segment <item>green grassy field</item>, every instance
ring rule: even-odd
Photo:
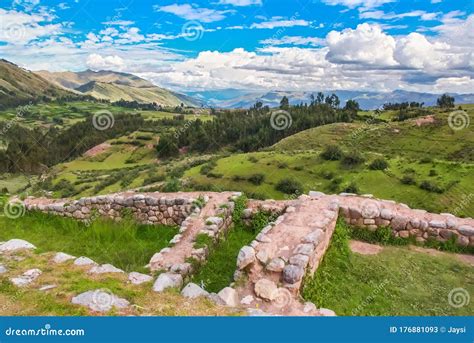
[[[349,230],[343,223],[338,223],[330,246],[314,277],[307,277],[304,283],[303,297],[321,307],[330,308],[340,315],[373,316],[426,316],[471,315],[474,311],[474,304],[471,302],[462,307],[457,308],[449,304],[448,297],[453,289],[462,288],[472,295],[474,291],[474,269],[467,264],[458,260],[450,254],[444,254],[437,256],[411,250],[407,247],[386,247],[376,255],[362,255],[351,252],[348,245],[349,239]]]
[[[168,245],[169,240],[177,233],[178,229],[174,227],[138,225],[132,220],[127,220],[117,223],[112,221],[102,220],[93,221],[89,226],[81,222],[71,219],[37,213],[29,213],[22,217],[15,219],[10,219],[6,217],[0,217],[0,241],[6,241],[14,238],[26,240],[37,246],[37,253],[54,251],[63,252],[77,256],[85,256],[93,259],[98,263],[109,263],[127,271],[143,271],[144,267],[149,261],[152,255]]]

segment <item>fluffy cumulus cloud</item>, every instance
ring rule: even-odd
[[[115,55],[113,56],[102,56],[98,54],[92,54],[88,56],[86,64],[90,69],[95,70],[111,70],[122,71],[125,66],[124,60],[120,57]]]
[[[382,5],[388,3],[396,1],[394,0],[323,0],[323,2],[329,5],[341,5],[349,8],[353,8],[360,7],[368,9],[378,7]]]
[[[343,63],[360,64],[381,66],[392,66],[396,65],[393,55],[396,43],[394,38],[384,33],[379,25],[370,25],[365,23],[357,26],[357,29],[346,29],[340,32],[336,31],[331,31],[328,35],[326,40],[329,48],[329,52],[327,56],[328,60],[335,63]]]
[[[45,12],[29,13],[12,10],[5,10],[0,8],[0,42],[5,42],[13,44],[24,44],[41,37],[49,36],[61,33],[62,28],[62,24],[52,24],[51,21],[55,18],[50,14]]]

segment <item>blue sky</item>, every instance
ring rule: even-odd
[[[133,73],[146,78],[161,86],[183,91],[226,89],[231,88],[252,90],[269,89],[312,91],[316,90],[359,89],[387,91],[397,89],[438,92],[474,92],[474,28],[473,1],[467,0],[286,0],[225,0],[181,2],[174,0],[163,1],[139,0],[0,0],[0,56],[29,69],[56,71],[94,69],[107,69]]]

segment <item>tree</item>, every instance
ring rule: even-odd
[[[455,101],[454,97],[450,96],[446,93],[437,99],[437,105],[441,108],[453,108],[455,103]]]
[[[285,110],[289,109],[289,99],[285,96],[283,96],[282,100],[280,102],[280,108]]]
[[[316,98],[316,102],[317,104],[321,104],[324,100],[324,94],[322,92],[318,92]]]
[[[360,107],[357,101],[351,99],[347,101],[345,105],[344,110],[347,110],[356,114],[360,109]]]
[[[161,137],[160,138],[159,142],[156,147],[159,156],[163,158],[167,158],[176,156],[179,154],[179,150],[177,145],[174,139],[170,136],[165,135]]]

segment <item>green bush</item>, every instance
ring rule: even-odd
[[[357,152],[358,151],[354,151],[349,153],[344,156],[341,162],[341,164],[345,167],[351,168],[359,165],[364,162],[364,158],[361,153]]]
[[[331,146],[327,146],[321,154],[320,156],[325,160],[335,161],[336,160],[340,160],[343,156],[343,152],[339,147],[334,145],[329,145]]]
[[[293,179],[287,178],[280,180],[275,187],[275,189],[286,194],[296,194],[294,193],[301,194],[303,191],[303,187],[301,183]]]
[[[370,169],[375,170],[384,170],[388,168],[389,166],[388,162],[384,159],[382,158],[378,158],[374,160],[373,160],[369,166]]]
[[[426,180],[421,182],[419,187],[424,190],[435,193],[439,193],[440,194],[444,192],[444,190],[433,182],[431,181]]]
[[[416,183],[416,181],[413,175],[412,175],[407,174],[403,176],[400,181],[404,184],[407,185],[415,185]]]
[[[260,173],[256,174],[254,174],[249,177],[248,180],[251,183],[255,185],[261,185],[263,182],[265,178],[265,175]]]
[[[359,189],[357,185],[353,182],[352,181],[349,185],[344,188],[343,192],[349,193],[353,193],[357,194],[359,193]]]

